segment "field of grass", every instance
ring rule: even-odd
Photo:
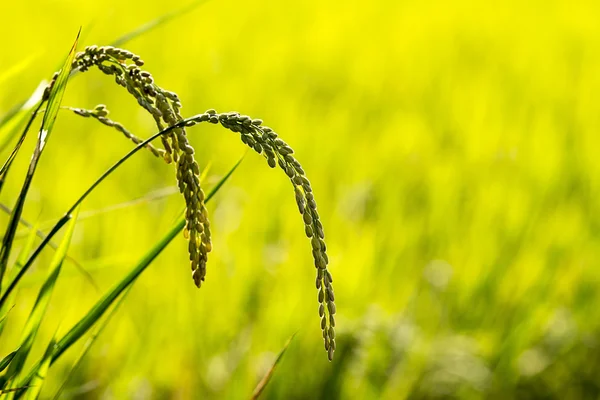
[[[262,119],[293,147],[312,183],[326,237],[337,306],[336,356],[330,364],[323,348],[311,252],[286,174],[268,168],[263,158],[252,151],[207,206],[213,234],[206,281],[199,290],[191,282],[186,240],[180,234],[137,280],[64,387],[63,398],[249,398],[289,338],[296,333],[261,397],[266,399],[537,398],[576,399],[600,397],[600,2],[547,2],[337,1],[209,0],[120,46],[141,55],[159,85],[180,95],[184,118],[210,109],[241,112]],[[170,229],[184,207],[172,168],[143,150],[126,162],[84,201],[64,264],[25,370],[40,358],[55,333],[64,334]],[[0,119],[60,67],[81,25],[80,49],[92,44],[107,45],[144,24],[190,3],[41,0],[1,3]],[[133,148],[118,132],[62,109],[27,196],[22,218],[45,232],[106,169]],[[108,105],[112,117],[143,139],[157,132],[153,119],[112,79],[95,70],[71,79],[61,104],[92,109],[99,103]],[[208,168],[204,188],[213,187],[247,151],[237,136],[219,127],[204,124],[187,131],[201,169]],[[47,248],[22,280],[0,337],[0,359],[16,348],[55,251]],[[40,118],[26,139],[0,194],[0,203],[12,209],[20,191],[35,143]],[[41,398],[51,398],[62,385],[90,333],[49,368]],[[16,141],[5,126],[0,131],[0,163],[4,163]],[[11,264],[26,243],[31,229],[19,225]],[[0,233],[4,231],[10,214],[1,212]]]

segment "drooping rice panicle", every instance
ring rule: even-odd
[[[137,102],[153,116],[158,129],[162,130],[183,120],[180,113],[181,103],[177,95],[156,85],[151,74],[141,69],[144,64],[140,57],[126,50],[110,47],[88,46],[84,51],[77,54],[72,66],[83,72],[94,66],[107,75],[113,76],[117,84],[127,89]],[[180,127],[161,137],[164,148],[163,157],[167,163],[175,162],[178,186],[186,201],[186,227],[183,234],[187,239],[193,279],[198,288],[205,279],[207,255],[212,249],[211,237],[207,211],[204,203],[205,195],[200,185],[198,164],[194,157],[194,150],[188,141],[184,127]]]
[[[241,141],[266,158],[268,164],[272,169],[278,165],[284,171],[292,183],[296,202],[304,223],[306,236],[310,238],[315,266],[317,270],[316,285],[318,292],[319,309],[325,349],[328,353],[328,358],[332,360],[336,345],[335,340],[335,318],[336,308],[334,302],[335,298],[332,283],[333,279],[327,268],[329,261],[326,250],[323,225],[320,220],[312,188],[303,168],[294,155],[293,149],[286,143],[270,128],[262,125],[262,120],[249,117],[234,112],[215,115],[222,126],[234,132],[240,133]]]
[[[181,103],[177,95],[156,85],[151,74],[141,69],[144,64],[140,57],[128,51],[112,47],[89,46],[75,57],[73,67],[83,72],[95,66],[107,75],[113,76],[117,84],[125,88],[137,100],[138,104],[152,115],[159,130],[176,125],[182,125],[161,136],[164,150],[148,146],[149,150],[169,163],[175,163],[178,186],[186,201],[186,227],[183,234],[188,240],[193,279],[198,288],[205,279],[207,255],[212,249],[209,220],[204,203],[205,197],[200,185],[198,165],[194,158],[194,150],[187,138],[185,128],[204,122],[221,125],[229,130],[240,134],[242,142],[264,157],[271,168],[280,167],[287,175],[292,185],[297,206],[302,217],[306,236],[310,239],[314,263],[317,270],[316,287],[318,292],[319,312],[325,348],[331,361],[336,348],[335,335],[335,316],[336,310],[332,276],[327,267],[329,263],[322,225],[311,185],[301,165],[295,157],[293,149],[270,128],[262,125],[262,120],[254,119],[236,112],[219,113],[212,109],[188,119],[182,124],[183,118],[180,113]],[[107,118],[108,112],[104,106],[99,106],[94,110],[75,109],[76,114],[93,118],[120,131],[137,145],[142,141],[130,133],[120,124]]]

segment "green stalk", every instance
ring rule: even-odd
[[[154,246],[138,263],[129,273],[98,301],[86,315],[58,341],[54,348],[52,355],[51,364],[55,362],[64,352],[81,338],[102,316],[123,291],[129,287],[137,278],[166,247],[183,229],[186,222],[184,216],[181,216],[174,225]],[[243,159],[243,156],[218,183],[212,189],[207,196],[205,202],[209,202],[238,167]],[[41,360],[35,364],[19,386],[24,387],[28,385],[36,374],[41,365]],[[22,392],[19,392],[16,397],[17,399]]]
[[[142,142],[134,148],[106,171],[84,192],[56,224],[32,254],[5,291],[0,299],[0,309],[6,301],[9,295],[14,289],[18,283],[33,263],[42,250],[50,241],[71,218],[73,212],[98,185],[123,163],[153,140],[162,135],[166,134],[175,129],[183,127],[187,123],[193,120],[196,117],[192,117],[183,120],[155,134]]]

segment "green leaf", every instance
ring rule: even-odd
[[[13,359],[18,350],[14,350],[14,351],[10,353],[1,360],[0,361],[0,372],[4,371],[6,369]]]
[[[0,334],[1,332],[1,331],[10,311],[14,308],[14,304],[10,309],[6,311],[2,317],[0,317]]]
[[[147,139],[143,141],[109,168],[78,198],[72,206],[55,225],[29,258],[23,267],[9,285],[0,298],[0,307],[6,303],[8,297],[22,278],[37,257],[54,236],[71,218],[71,214],[75,208],[79,206],[87,197],[91,193],[111,174],[125,162],[149,143],[159,137],[173,130],[184,126],[196,117],[191,117],[182,120],[156,133]]]
[[[116,312],[123,303],[133,286],[129,286],[123,295],[119,299],[119,300],[98,326],[95,329],[85,344],[82,350],[70,369],[65,378],[65,379],[55,394],[53,399],[58,399],[73,374],[79,367],[83,359],[97,339],[104,330]]]
[[[4,151],[26,122],[29,116],[31,124],[37,115],[42,102],[43,94],[48,82],[43,80],[34,92],[29,99],[18,104],[6,114],[0,121],[0,152]],[[10,160],[16,156],[15,149],[0,170],[0,175],[4,175],[5,170],[10,164]],[[17,145],[17,151],[24,139],[22,136]],[[30,112],[35,108],[37,110],[32,113]]]
[[[36,224],[36,226],[21,218],[19,222],[28,229],[27,235],[33,243],[36,236],[43,240],[47,235],[40,228],[41,224]],[[97,292],[99,289],[93,277],[83,266],[79,261],[67,254],[65,259],[72,263],[83,276],[93,287]],[[20,268],[26,264],[28,255],[31,251],[31,247],[28,247],[26,251],[22,250],[16,264]],[[0,210],[10,215],[12,211],[10,208],[1,203],[0,204]],[[54,250],[58,249],[58,245],[54,242],[51,241],[47,244]],[[11,281],[15,278],[10,273],[10,267],[7,272],[8,274],[8,280]],[[26,234],[23,231],[20,236],[18,231],[15,236],[15,239]],[[82,213],[77,217],[80,222],[82,219]],[[33,237],[29,236],[33,233]]]
[[[17,270],[21,268],[27,260],[28,256],[32,249],[35,242],[36,236],[37,238],[38,224],[32,226],[32,228],[29,232],[25,243],[21,249],[18,256],[14,266],[15,270]],[[10,276],[12,271],[9,270],[8,273]]]
[[[275,360],[273,364],[258,384],[254,391],[252,395],[252,400],[258,399],[261,394],[270,381],[271,378],[274,373],[275,369],[279,363],[282,359],[287,349],[294,337],[295,337],[296,333],[294,333],[287,341]]]
[[[39,132],[37,144],[32,157],[26,177],[7,227],[0,251],[0,291],[2,286],[1,283],[5,273],[13,241],[30,185],[41,155],[45,147],[53,128],[67,84],[72,62],[75,55],[78,38],[80,33],[79,31],[77,37],[68,55],[52,89],[49,94],[48,101],[48,105],[43,118],[42,125]],[[4,172],[3,177],[7,175],[8,167]]]
[[[20,268],[26,260],[28,255],[32,248],[36,237],[34,229],[29,234],[25,243],[21,249],[20,253],[13,269],[8,271],[9,278],[14,278]],[[5,325],[5,321],[8,314],[9,309],[5,314],[0,320],[0,336],[2,333]],[[0,306],[0,312],[4,313],[4,309],[6,308],[9,303],[5,303]]]
[[[25,387],[14,388],[12,389],[0,390],[0,394],[4,395],[5,394],[9,394],[24,390],[25,390],[31,386],[23,386]],[[4,397],[4,396],[0,398],[0,399],[5,400],[8,398]],[[11,400],[14,397],[10,397]]]
[[[48,277],[42,286],[39,292],[35,303],[24,328],[19,348],[10,365],[6,374],[6,378],[9,382],[9,388],[15,387],[15,381],[22,369],[32,347],[39,328],[41,324],[49,304],[56,281],[58,277],[72,237],[76,222],[76,216],[69,223],[65,234],[51,262]]]
[[[35,110],[31,114],[22,132],[20,137],[8,158],[6,160],[0,169],[0,193],[2,189],[10,168],[20,149],[26,137],[29,130],[45,101],[41,97],[37,103]],[[19,114],[15,115],[15,119],[14,124],[9,124],[8,127],[12,128],[7,134],[6,145],[13,138],[26,120],[28,115],[28,111],[24,111],[19,119],[16,118]]]
[[[53,352],[51,363],[54,363],[60,356],[83,336],[102,316],[123,291],[130,287],[152,262],[183,229],[185,225],[185,219],[182,215],[178,220],[174,226],[161,238],[128,274],[103,296],[81,320],[68,331],[57,343]],[[205,201],[209,202],[222,186],[230,177],[240,164],[243,159],[243,156],[218,183],[212,189],[208,194]],[[19,386],[24,386],[28,385],[36,374],[41,365],[41,362],[37,362]]]
[[[33,378],[25,393],[25,400],[33,400],[38,398],[40,394],[42,387],[44,381],[51,363],[52,357],[52,353],[55,347],[56,341],[56,334],[47,347],[43,357],[41,361],[40,366],[36,374]]]

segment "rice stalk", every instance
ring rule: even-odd
[[[68,81],[68,77],[72,67],[71,63],[75,54],[80,32],[78,32],[77,36],[65,60],[63,67],[59,72],[55,73],[52,80],[45,89],[40,105],[47,101],[48,105],[42,121],[41,127],[38,133],[38,138],[22,188],[10,218],[2,243],[0,250],[0,290],[2,287],[2,280],[6,270],[15,234],[21,215],[26,197],[41,156],[52,131]],[[4,180],[10,164],[3,167],[0,179]],[[35,117],[36,113],[34,112],[22,136],[24,137],[31,123]]]
[[[70,223],[61,243],[50,264],[48,277],[40,289],[36,300],[25,325],[21,338],[19,348],[4,377],[7,380],[8,388],[12,388],[16,387],[16,380],[25,364],[26,360],[33,345],[39,328],[46,313],[54,288],[56,282],[60,273],[66,253],[71,241],[75,226],[76,217]]]
[[[331,361],[336,347],[335,336],[335,298],[332,283],[332,276],[327,267],[329,263],[323,229],[312,188],[303,168],[294,155],[294,150],[270,128],[263,125],[263,121],[236,112],[218,113],[213,110],[184,119],[180,112],[182,105],[177,94],[164,89],[156,84],[152,75],[141,67],[145,64],[139,56],[126,50],[110,46],[88,46],[74,57],[70,68],[84,73],[94,67],[113,78],[116,84],[127,90],[142,108],[152,116],[160,132],[145,140],[137,138],[119,123],[108,118],[108,111],[104,105],[97,106],[94,110],[72,109],[78,115],[92,118],[123,133],[125,137],[137,144],[136,148],[114,165],[79,198],[74,205],[53,228],[20,271],[0,300],[0,306],[41,250],[71,217],[73,211],[101,181],[141,148],[148,148],[155,156],[160,157],[167,163],[175,165],[177,185],[186,203],[184,236],[188,241],[188,249],[193,281],[198,288],[205,279],[208,254],[212,249],[211,235],[205,196],[200,184],[200,170],[194,156],[195,152],[187,137],[186,129],[203,122],[218,124],[235,133],[239,133],[241,141],[257,153],[264,156],[268,165],[272,168],[279,166],[289,179],[293,189],[296,203],[303,222],[305,234],[310,239],[316,274],[316,287],[318,292],[319,314],[325,349]],[[164,149],[158,149],[149,143],[160,136]]]
[[[114,287],[110,290],[57,342],[53,350],[50,364],[54,363],[59,357],[82,337],[104,314],[117,298],[136,281],[136,280],[154,260],[179,233],[184,229],[186,220],[182,215],[173,226],[141,259],[126,276],[116,283]],[[219,191],[222,186],[231,176],[240,164],[243,159],[242,157],[215,186],[211,189],[206,198],[206,202],[210,201],[213,196]],[[36,375],[39,369],[42,365],[42,359],[32,366],[30,371],[20,383],[21,387],[27,386]],[[138,150],[142,148],[143,144],[135,148]],[[107,175],[106,173],[98,180],[100,181]],[[17,393],[18,398],[21,393]]]
[[[21,268],[27,260],[27,256],[33,245],[33,240],[37,237],[41,239],[45,239],[46,235],[40,227],[36,225],[35,226],[23,218],[20,218],[19,223],[27,228],[27,232],[17,232],[14,238],[22,238],[23,236],[27,236],[29,245],[22,248],[20,254],[17,259],[15,266]],[[70,261],[89,283],[93,286],[95,290],[99,289],[93,277],[83,266],[78,260],[68,254],[64,259]],[[10,215],[13,211],[4,204],[0,203],[0,210]],[[59,245],[52,241],[51,240],[48,244],[52,249],[57,250]],[[82,219],[80,215],[79,220]]]

